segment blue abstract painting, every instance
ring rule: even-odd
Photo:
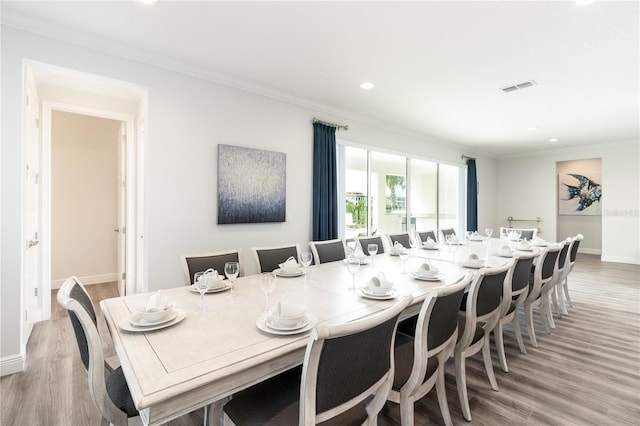
[[[220,144],[218,148],[218,224],[258,223],[273,222],[284,222],[286,215],[286,154],[277,152]]]

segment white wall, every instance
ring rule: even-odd
[[[51,184],[51,205],[52,249],[51,276],[53,281],[61,281],[72,275],[78,276],[84,283],[112,281],[117,280],[117,235],[113,230],[118,227],[118,149],[120,122],[112,120],[53,110],[51,144],[52,151]]]
[[[547,153],[499,160],[497,164],[497,190],[500,195],[497,199],[497,221],[503,220],[508,216],[522,218],[541,217],[543,221],[541,225],[543,232],[542,237],[549,240],[557,239],[557,189],[556,162],[590,158],[602,158],[602,183],[603,187],[602,206],[602,260],[608,261],[640,264],[640,237],[639,202],[640,198],[638,188],[640,184],[639,159],[639,141],[628,141],[553,151]],[[588,228],[583,234],[593,242],[596,238],[588,235]]]
[[[461,154],[474,155],[454,144],[448,144],[420,135],[404,134],[391,130],[382,123],[363,123],[349,118],[348,114],[333,114],[276,100],[130,60],[112,56],[2,26],[2,268],[1,361],[21,352],[25,342],[20,342],[21,313],[20,292],[22,243],[21,188],[20,183],[22,157],[21,144],[22,62],[24,58],[125,81],[148,88],[148,124],[144,179],[146,204],[144,237],[146,264],[144,269],[145,285],[149,291],[183,284],[179,254],[218,250],[234,247],[242,248],[247,273],[256,273],[249,247],[294,242],[306,246],[311,234],[312,138],[312,120],[314,116],[350,125],[350,131],[340,133],[340,138],[354,143],[454,164],[462,164]],[[287,222],[274,224],[251,224],[218,226],[216,222],[217,202],[217,145],[221,143],[279,151],[287,154]],[[491,217],[480,209],[479,218]],[[490,186],[490,182],[484,181],[483,188]]]

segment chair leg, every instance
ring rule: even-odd
[[[504,372],[508,372],[503,337],[503,325],[500,320],[493,331],[496,347],[501,367]]]
[[[568,312],[566,307],[565,300],[562,289],[562,281],[561,279],[556,285],[554,290],[557,298],[560,311],[560,318],[563,315],[567,316]]]
[[[543,298],[541,306],[543,315],[542,321],[545,326],[547,333],[549,333],[552,331],[549,329],[556,329],[551,308],[551,304],[549,295],[548,294]],[[546,321],[544,320],[546,316]]]
[[[533,306],[531,305],[525,305],[525,311],[527,319],[527,327],[529,338],[531,342],[534,347],[538,347],[537,341],[535,333],[533,318]]]
[[[562,313],[560,307],[559,301],[557,297],[557,290],[556,292],[557,285],[554,285],[550,292],[551,300],[553,304],[553,307],[558,317],[562,317]],[[552,311],[551,314],[553,314]]]
[[[482,353],[485,367],[491,386],[494,391],[498,391],[499,390],[497,382],[494,374],[491,356],[490,345],[490,333],[486,332],[484,339],[484,343],[482,349]]]
[[[452,426],[453,424],[451,419],[450,412],[448,406],[445,383],[445,368],[444,364],[439,365],[437,374],[436,387],[437,395],[440,408],[443,419],[446,426]]]
[[[520,350],[522,354],[526,354],[526,348],[523,342],[522,334],[521,329],[520,323],[519,312],[516,310],[512,324],[519,347]]]
[[[565,278],[563,285],[564,294],[567,301],[570,307],[574,307],[573,306],[569,293],[568,286],[568,280],[569,279]]]
[[[468,399],[466,380],[466,369],[465,362],[466,360],[464,354],[460,353],[457,353],[454,358],[455,367],[456,373],[456,385],[459,399],[464,418],[468,421],[472,421]]]
[[[401,395],[400,400],[400,408],[401,424],[404,425],[410,425],[410,426],[414,425],[414,403],[413,399],[405,396]]]

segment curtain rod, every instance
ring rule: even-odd
[[[338,130],[349,130],[349,126],[347,125],[342,125],[329,122],[318,119],[315,116],[313,119],[313,123],[319,123],[328,126],[336,128]]]
[[[461,155],[461,159],[466,160],[477,160],[475,159],[477,158],[468,156],[464,155]]]

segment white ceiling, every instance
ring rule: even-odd
[[[597,2],[581,7],[570,1],[510,2],[292,2],[209,2],[163,1],[151,6],[135,2],[1,2],[3,23],[286,100],[313,107],[349,121],[383,121],[387,125],[465,145],[498,157],[543,149],[639,139],[640,102],[639,31],[640,11],[638,2]],[[537,86],[505,94],[501,88],[534,79]],[[367,79],[377,86],[369,92],[359,88],[359,84]]]

